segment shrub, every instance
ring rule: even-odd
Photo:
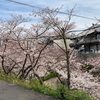
[[[49,74],[43,77],[42,78],[43,81],[45,81],[58,76],[58,73],[54,71]]]

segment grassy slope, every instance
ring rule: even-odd
[[[32,90],[37,91],[44,94],[50,95],[56,98],[59,98],[65,100],[96,100],[94,99],[89,97],[86,93],[78,91],[79,90],[75,91],[69,91],[65,86],[59,85],[58,84],[58,88],[56,89],[52,88],[50,85],[46,86],[44,85],[40,85],[38,80],[34,79],[29,81],[30,80],[25,81],[27,80],[23,80],[23,81],[18,79],[18,78],[15,77],[10,75],[6,76],[5,74],[1,73],[0,74],[0,80],[4,80],[18,85],[23,86]]]

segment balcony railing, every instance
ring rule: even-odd
[[[85,40],[77,42],[78,43],[72,43],[71,42],[70,47],[80,46],[83,45],[94,44],[92,43],[96,44],[94,43],[100,43],[100,39],[96,40],[86,40],[85,42]]]

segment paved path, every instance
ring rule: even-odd
[[[0,79],[0,100],[57,100],[47,95],[42,94],[37,92],[34,92],[30,90],[26,89],[23,87],[18,86],[13,84],[7,83],[9,82],[1,81]]]

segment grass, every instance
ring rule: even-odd
[[[81,92],[77,90],[76,91],[74,90],[75,91],[68,90],[65,86],[61,85],[59,85],[58,84],[57,89],[55,89],[51,87],[46,85],[45,87],[45,85],[41,85],[37,79],[33,79],[29,81],[30,80],[21,80],[12,75],[5,75],[5,74],[1,72],[0,75],[0,80],[4,80],[18,85],[23,86],[32,90],[37,91],[41,93],[46,94],[52,96],[56,98],[58,98],[62,100],[96,100],[92,98],[90,96],[84,92]]]
[[[43,81],[45,81],[58,76],[58,73],[56,72],[51,72],[51,73],[43,77],[42,78]]]

